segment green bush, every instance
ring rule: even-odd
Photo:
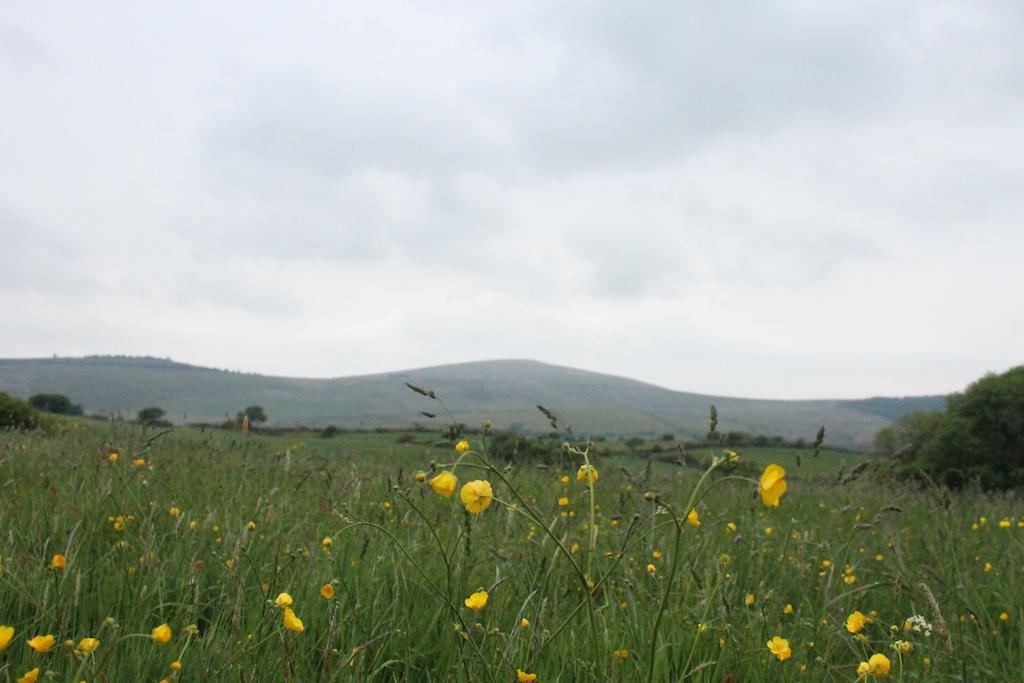
[[[0,391],[0,429],[36,429],[39,425],[38,413],[26,403]]]
[[[973,383],[961,394],[954,394],[947,398],[947,410],[943,413],[924,411],[907,414],[891,427],[881,430],[876,437],[876,449],[896,456],[903,464],[903,472],[909,472],[919,467],[937,480],[953,488],[959,488],[970,482],[978,482],[984,489],[1004,489],[1024,486],[1024,365],[998,375],[990,374]]]
[[[80,405],[72,403],[68,397],[62,394],[43,394],[32,395],[28,400],[29,405],[38,410],[51,413],[65,415],[82,415],[83,411]]]

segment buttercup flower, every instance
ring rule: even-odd
[[[520,669],[517,669],[516,674],[517,674],[517,678],[520,683],[531,683],[537,679],[537,674],[531,674],[527,673]]]
[[[782,610],[784,614],[789,615],[793,614],[794,610],[792,604],[787,604]]]
[[[168,624],[164,623],[159,626],[152,629],[151,634],[152,640],[156,643],[162,645],[169,643],[172,637],[172,631]]]
[[[787,485],[785,479],[785,471],[780,465],[772,464],[765,469],[760,479],[760,495],[765,506],[774,507],[779,505],[779,499],[787,489]]]
[[[295,632],[300,632],[304,631],[304,625],[301,619],[297,617],[291,607],[284,607],[283,624],[286,629]]]
[[[473,514],[481,512],[489,506],[493,497],[493,491],[490,483],[485,480],[477,480],[466,483],[462,488],[460,494],[460,498],[467,511]]]
[[[699,527],[701,524],[698,513],[697,508],[693,508],[688,514],[686,520],[688,524],[694,527]]]
[[[81,639],[78,644],[77,649],[81,654],[89,654],[95,651],[100,646],[100,640],[93,638],[87,637]]]
[[[429,483],[434,492],[446,498],[451,496],[457,487],[458,481],[455,475],[447,471],[443,471],[431,479]]]
[[[27,672],[21,677],[17,679],[17,683],[36,683],[38,679],[41,670],[37,667]]]
[[[170,668],[174,671],[180,671],[183,667],[182,663],[178,660],[173,660],[170,666]]]
[[[902,640],[898,640],[893,643],[892,647],[901,654],[909,654],[913,650],[913,646],[910,642]]]
[[[775,655],[779,661],[784,661],[790,658],[792,653],[788,640],[782,638],[778,636],[775,636],[767,642],[767,646],[771,653]]]
[[[569,499],[566,497],[562,497],[558,499],[558,505],[563,507],[569,505]]]
[[[746,594],[744,602],[746,606],[751,606],[755,604],[756,599],[753,593]]]
[[[44,654],[50,651],[56,643],[55,637],[51,634],[45,635],[38,635],[32,638],[27,641],[28,646],[36,652],[40,654]]]
[[[293,604],[293,600],[291,596],[285,592],[281,592],[275,600],[275,605],[279,607],[288,607]]]
[[[484,608],[487,603],[489,595],[486,591],[478,591],[470,595],[464,602],[465,606],[471,609],[478,610]]]
[[[563,475],[560,477],[560,481],[563,486],[567,486],[569,482],[569,476],[567,475]]]
[[[889,674],[891,666],[890,661],[885,655],[879,653],[871,656],[867,662],[861,662],[858,667],[857,671],[858,675],[863,676],[871,675],[876,678],[886,677]]]
[[[64,555],[59,553],[53,555],[51,562],[49,566],[51,570],[61,570],[65,568],[66,563],[66,559]]]
[[[415,476],[415,480],[420,483],[426,482],[426,476],[427,476],[425,471],[420,470],[416,472]]]
[[[858,611],[853,611],[848,617],[846,621],[846,628],[851,633],[857,633],[861,631],[870,620],[870,619],[860,612]]]
[[[459,454],[467,452],[470,448],[470,444],[465,440],[461,440],[455,445],[455,449]]]
[[[0,627],[0,652],[6,650],[10,643],[15,632],[14,627],[4,625]]]
[[[520,627],[524,630],[528,629],[530,626],[530,622],[525,617],[521,619],[520,623]]]
[[[320,594],[323,598],[328,600],[332,599],[335,595],[335,590],[332,584],[328,583],[322,586],[320,590]]]
[[[599,478],[599,474],[596,468],[588,464],[584,464],[579,469],[577,473],[577,479],[582,482],[590,484],[596,483]]]
[[[614,650],[612,654],[614,658],[622,660],[626,659],[629,655],[629,651],[626,649],[618,649]]]

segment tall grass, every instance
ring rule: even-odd
[[[858,664],[877,652],[888,655],[893,680],[1022,680],[1022,506],[1013,497],[954,496],[860,479],[841,487],[790,477],[780,507],[764,507],[751,481],[730,475],[726,462],[709,474],[681,468],[593,463],[601,475],[593,484],[576,479],[577,469],[591,457],[584,443],[571,446],[560,469],[490,462],[485,436],[473,441],[467,453],[416,446],[392,452],[330,439],[327,451],[286,439],[179,430],[162,435],[126,426],[69,421],[55,433],[0,433],[0,623],[16,629],[0,660],[1,680],[14,681],[36,666],[55,681],[516,681],[518,669],[543,681],[818,681],[856,681]],[[491,482],[494,500],[479,514],[467,514],[458,496],[440,497],[427,484],[435,472],[454,468],[460,485],[474,478]],[[275,598],[288,592],[305,630],[287,631]],[[775,635],[789,640],[793,656],[780,662],[765,645]],[[845,618],[856,609],[874,619],[859,635],[848,632]],[[48,654],[36,654],[25,640],[52,633],[58,643]],[[931,635],[903,628],[911,615],[921,615],[933,628]],[[166,646],[154,642],[151,629],[166,622],[174,634]],[[464,599],[482,589],[490,596],[482,610],[466,608]],[[84,656],[74,649],[85,636],[101,640],[97,651]],[[896,639],[912,643],[909,655],[892,649]],[[698,509],[700,527],[685,522],[690,507]],[[64,569],[50,569],[54,554],[65,555]],[[320,596],[325,583],[334,589],[333,599]],[[115,463],[107,455],[112,446],[121,449]]]

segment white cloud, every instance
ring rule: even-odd
[[[675,388],[736,395],[795,397],[922,393],[955,390],[983,372],[1017,364],[1024,315],[1007,302],[1022,286],[1024,143],[1024,55],[1017,41],[1024,15],[1015,4],[995,2],[809,3],[792,0],[760,5],[517,4],[503,8],[458,2],[422,6],[304,7],[251,2],[66,8],[58,15],[30,3],[10,5],[0,16],[0,89],[7,94],[0,133],[0,296],[10,314],[0,341],[0,356],[132,352],[269,373],[326,376],[498,357],[530,357],[636,377]]]

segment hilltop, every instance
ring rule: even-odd
[[[857,447],[868,446],[876,431],[909,410],[942,408],[944,397],[878,398],[859,400],[763,400],[713,396],[671,390],[631,379],[528,360],[492,360],[331,379],[286,378],[213,369],[150,357],[91,356],[78,358],[0,359],[0,390],[22,398],[40,392],[65,393],[88,412],[130,416],[143,406],[161,405],[175,423],[219,421],[252,403],[264,406],[273,425],[368,427],[399,426],[430,422],[420,411],[443,412],[438,403],[409,391],[406,382],[434,389],[458,420],[474,425],[489,419],[498,427],[543,432],[550,428],[534,406],[544,404],[558,415],[562,424],[588,434],[673,434],[689,438],[706,432],[709,405],[716,404],[720,415],[720,431],[736,430],[810,440],[823,423],[828,431],[828,444]]]

